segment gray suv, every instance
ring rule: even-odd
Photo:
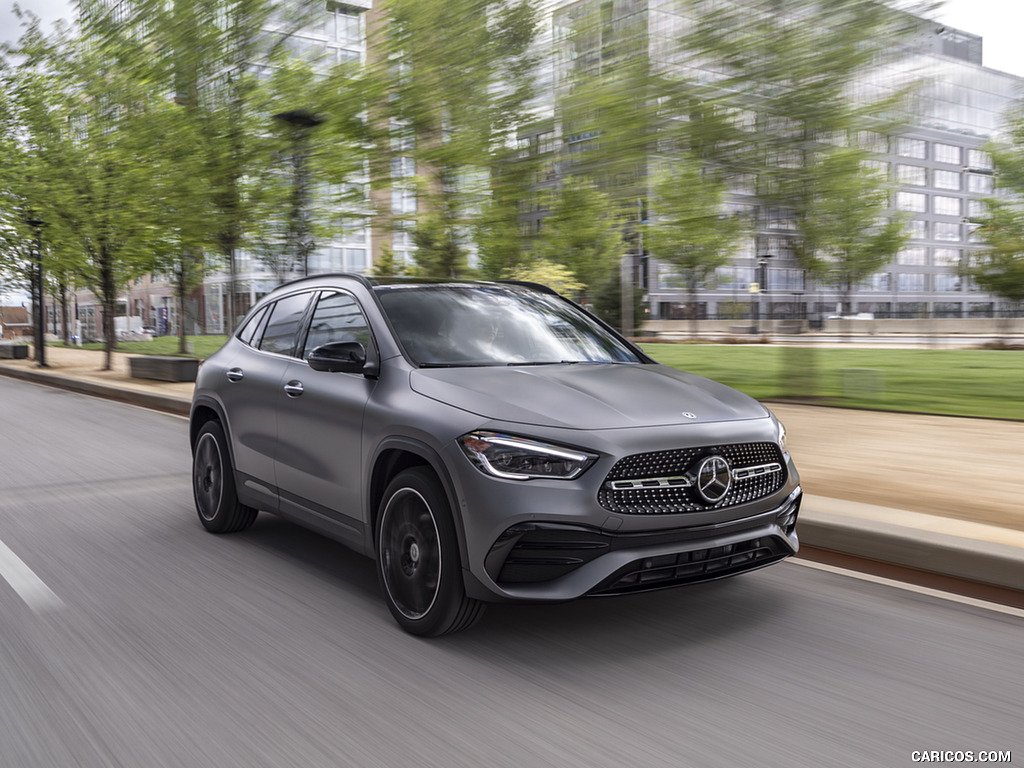
[[[384,599],[397,622],[411,634],[434,636],[470,627],[489,601],[556,602],[585,596],[624,594],[726,577],[775,563],[795,553],[801,492],[782,426],[762,404],[724,385],[658,364],[585,310],[544,287],[519,283],[369,279],[354,275],[320,275],[284,284],[255,305],[233,337],[201,366],[191,411],[194,498],[202,526],[216,534],[242,530],[264,509],[321,532],[375,559]]]

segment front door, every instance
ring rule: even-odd
[[[325,291],[319,295],[299,359],[291,361],[283,378],[278,410],[278,446],[275,465],[282,511],[300,515],[313,524],[322,518],[352,530],[342,532],[356,536],[362,530],[361,487],[363,472],[362,427],[365,407],[376,382],[360,374],[323,372],[311,369],[306,361],[313,348],[331,342],[358,341],[371,352],[373,343],[365,316],[353,295],[340,291]]]

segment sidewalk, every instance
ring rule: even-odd
[[[795,457],[806,493],[798,531],[803,545],[1024,592],[1024,512],[1019,501],[1024,490],[1020,467],[1024,467],[1024,424],[982,420],[847,410],[787,404],[770,404],[787,427],[790,448]],[[132,379],[128,372],[128,354],[115,353],[112,371],[102,371],[102,352],[47,347],[48,369],[39,369],[33,360],[0,360],[0,374],[187,416],[194,384]]]

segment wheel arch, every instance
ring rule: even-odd
[[[382,443],[375,454],[367,488],[367,537],[367,553],[376,558],[375,533],[384,492],[389,482],[403,470],[414,467],[428,467],[438,479],[449,502],[456,531],[463,571],[468,563],[466,539],[461,513],[461,506],[451,476],[439,454],[426,444],[410,438],[391,438]]]
[[[212,420],[218,421],[227,436],[230,448],[230,432],[228,423],[222,407],[219,402],[212,398],[204,397],[198,397],[193,401],[190,414],[189,435],[190,448],[194,450],[199,432],[206,423]]]

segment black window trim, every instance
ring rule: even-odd
[[[316,298],[309,303],[303,319],[295,349],[297,359],[308,365],[308,361],[301,355],[307,341],[313,315],[316,307],[324,296],[332,294],[343,294],[350,297],[362,316],[369,334],[371,345],[366,351],[368,361],[379,360],[378,346],[372,324],[364,306],[353,292],[347,289],[334,286],[316,289]]]

